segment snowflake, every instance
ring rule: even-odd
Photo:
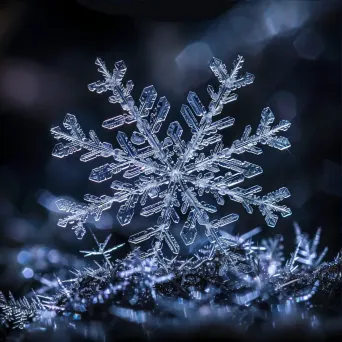
[[[64,227],[70,223],[78,239],[82,239],[86,231],[84,225],[89,215],[99,220],[103,211],[110,209],[114,202],[122,203],[117,214],[117,219],[121,225],[127,225],[131,222],[136,204],[140,201],[142,216],[159,215],[155,225],[133,235],[128,240],[135,245],[154,236],[159,241],[165,241],[174,254],[179,254],[180,247],[170,231],[171,222],[180,222],[179,211],[187,217],[180,234],[185,245],[192,245],[197,235],[197,223],[205,228],[205,233],[211,243],[219,248],[222,242],[219,228],[238,220],[238,214],[230,214],[221,218],[211,219],[208,214],[217,212],[217,207],[199,199],[203,194],[212,195],[219,205],[224,205],[226,196],[233,201],[241,203],[248,213],[253,213],[253,206],[258,207],[268,226],[274,227],[278,219],[277,213],[284,217],[291,215],[291,209],[277,203],[290,196],[288,189],[283,187],[275,191],[262,196],[257,195],[262,189],[258,184],[249,188],[241,188],[236,185],[263,172],[260,166],[233,158],[233,155],[239,155],[247,152],[258,155],[262,153],[261,145],[266,145],[281,150],[289,148],[290,144],[287,138],[276,135],[281,131],[286,131],[290,126],[290,122],[283,120],[273,127],[274,116],[269,107],[262,110],[260,123],[252,136],[249,124],[240,138],[226,148],[223,143],[223,136],[217,132],[234,125],[234,117],[225,117],[215,121],[214,117],[220,115],[224,105],[237,99],[237,94],[232,92],[253,83],[255,77],[249,73],[239,76],[244,60],[242,56],[238,57],[229,73],[221,60],[214,57],[208,65],[220,83],[217,92],[210,84],[207,89],[211,100],[206,109],[195,92],[189,92],[187,99],[188,105],[181,106],[181,113],[192,134],[191,141],[185,142],[182,138],[183,128],[177,120],[169,124],[166,138],[160,141],[157,135],[171,107],[165,96],[161,97],[155,106],[157,93],[153,86],[144,87],[138,105],[132,96],[133,82],[129,80],[125,85],[122,81],[127,69],[123,61],[116,62],[112,74],[106,67],[103,61],[97,58],[95,63],[104,79],[88,85],[90,91],[100,93],[108,91],[112,92],[108,102],[120,104],[124,113],[104,121],[102,126],[107,129],[114,129],[127,124],[135,123],[136,129],[130,138],[122,131],[117,132],[118,148],[113,148],[110,143],[100,141],[94,131],[89,131],[89,139],[83,132],[75,116],[71,114],[67,114],[63,123],[65,130],[55,127],[51,129],[53,136],[67,142],[56,144],[53,151],[54,156],[61,158],[84,149],[86,153],[81,156],[80,160],[86,162],[99,157],[112,158],[112,162],[104,164],[92,170],[89,179],[95,182],[102,182],[121,172],[126,179],[136,181],[124,182],[115,179],[110,187],[114,190],[113,196],[103,195],[99,197],[87,194],[83,197],[87,204],[80,204],[64,199],[57,200],[57,205],[60,210],[67,212],[69,216],[59,220],[58,225]],[[148,204],[147,200],[154,200],[152,204]]]

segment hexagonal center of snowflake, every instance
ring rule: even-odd
[[[172,171],[171,169],[170,175],[170,179],[171,181],[175,181],[179,179],[180,178],[182,174],[180,170],[178,169],[173,169]]]

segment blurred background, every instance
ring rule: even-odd
[[[113,132],[105,131],[101,126],[103,120],[122,113],[120,106],[108,104],[107,97],[90,93],[86,86],[99,78],[94,62],[97,56],[103,58],[110,70],[116,61],[124,60],[128,68],[126,80],[132,79],[135,85],[133,95],[137,100],[143,87],[154,84],[160,96],[165,95],[172,105],[168,121],[178,119],[185,126],[179,111],[190,89],[196,91],[207,106],[210,100],[205,90],[208,83],[218,86],[208,67],[209,60],[214,56],[222,59],[229,69],[238,54],[245,56],[244,72],[256,74],[254,84],[239,91],[239,100],[226,106],[225,113],[236,118],[235,125],[224,133],[227,144],[240,137],[246,124],[257,127],[262,109],[270,105],[278,121],[286,118],[293,125],[285,134],[293,144],[289,151],[281,152],[265,147],[262,156],[246,155],[246,160],[262,166],[264,173],[243,185],[261,184],[264,194],[286,185],[293,196],[283,202],[294,211],[291,217],[279,220],[275,229],[268,228],[258,211],[249,216],[239,204],[228,201],[219,214],[234,212],[240,214],[239,222],[226,230],[240,234],[257,226],[262,226],[264,235],[283,234],[290,253],[294,241],[293,221],[297,221],[304,231],[313,234],[317,227],[322,227],[322,248],[329,245],[328,260],[335,256],[342,244],[341,227],[341,32],[339,16],[339,1],[203,1],[195,6],[191,1],[177,5],[171,1],[106,0],[54,1],[18,1],[0,2],[0,139],[0,289],[19,295],[27,293],[37,280],[45,281],[48,289],[52,281],[44,277],[44,271],[53,267],[59,270],[85,264],[77,250],[90,248],[94,245],[89,236],[79,242],[71,230],[57,227],[57,220],[64,214],[58,213],[54,201],[62,196],[81,201],[84,193],[111,195],[110,181],[93,185],[87,180],[91,169],[101,164],[100,159],[84,165],[77,154],[61,160],[50,156],[55,142],[49,132],[50,128],[61,124],[66,113],[75,114],[86,133],[93,128],[102,140],[116,144]],[[101,239],[114,231],[111,244],[125,242],[130,234],[146,227],[149,223],[137,215],[129,227],[119,227],[116,217],[117,207],[113,206],[93,228]],[[115,254],[122,257],[129,249],[128,244]]]

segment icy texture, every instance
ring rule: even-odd
[[[11,322],[13,329],[24,329],[27,324],[40,319],[40,316],[43,316],[46,310],[45,306],[41,303],[40,299],[34,292],[34,297],[30,302],[26,297],[16,300],[10,292],[8,301],[0,290],[0,314],[1,324],[6,325],[7,322]],[[48,316],[51,318],[55,317],[54,311],[53,314]]]
[[[99,197],[87,194],[84,199],[88,204],[79,204],[61,198],[57,203],[59,209],[70,214],[67,217],[59,220],[58,225],[65,228],[70,223],[78,239],[82,239],[86,231],[84,225],[89,215],[99,220],[103,211],[110,209],[114,202],[122,203],[117,214],[117,219],[121,225],[128,225],[131,221],[137,205],[141,206],[140,214],[143,216],[158,215],[155,225],[132,235],[129,240],[134,245],[153,237],[166,242],[173,254],[179,254],[180,247],[170,230],[171,224],[180,222],[180,213],[187,216],[180,235],[185,245],[191,245],[197,237],[197,225],[205,227],[205,233],[211,243],[219,247],[222,243],[220,239],[220,228],[237,220],[239,215],[233,213],[220,218],[212,218],[208,215],[217,212],[217,207],[200,199],[203,194],[211,194],[219,205],[224,205],[227,198],[241,204],[250,215],[256,206],[264,217],[268,226],[274,227],[278,219],[277,213],[284,217],[291,214],[290,209],[277,203],[290,196],[288,189],[283,187],[265,195],[258,195],[262,189],[258,184],[248,188],[236,187],[246,179],[254,177],[264,172],[260,166],[235,158],[243,153],[262,154],[261,146],[266,145],[281,150],[289,148],[290,144],[287,138],[277,135],[282,131],[286,131],[290,126],[290,122],[283,120],[273,126],[274,116],[270,108],[263,109],[259,125],[253,135],[251,125],[246,127],[240,139],[236,140],[229,146],[224,146],[221,131],[233,125],[235,119],[228,116],[215,120],[222,112],[224,105],[237,99],[236,90],[253,83],[255,77],[249,73],[240,76],[239,72],[245,60],[239,55],[229,73],[221,60],[214,57],[208,65],[220,83],[216,91],[210,84],[207,89],[211,101],[206,109],[195,92],[189,92],[187,98],[188,104],[182,106],[181,113],[192,134],[191,141],[185,142],[182,138],[183,129],[179,121],[171,122],[168,127],[166,137],[160,140],[157,135],[169,112],[170,105],[165,97],[157,98],[157,93],[153,85],[144,88],[137,103],[132,96],[133,82],[122,83],[127,69],[123,61],[116,62],[112,74],[106,67],[103,61],[98,58],[96,64],[104,79],[88,85],[89,90],[100,94],[107,91],[113,92],[108,102],[120,104],[124,113],[104,121],[102,127],[109,129],[115,129],[126,124],[134,124],[137,128],[129,138],[123,131],[118,131],[116,137],[119,145],[116,149],[109,143],[100,141],[94,131],[90,131],[87,138],[74,115],[67,114],[63,123],[64,129],[56,126],[50,130],[56,139],[67,141],[55,145],[53,155],[61,158],[82,150],[86,151],[79,160],[86,162],[99,157],[112,159],[91,171],[89,179],[94,182],[101,182],[109,179],[120,172],[127,181],[114,180],[110,186],[114,191],[113,196],[104,195]]]
[[[142,325],[143,329],[158,327],[167,327],[170,322],[176,328],[212,320],[216,322],[220,319],[225,323],[229,321],[246,328],[252,326],[257,318],[274,326],[280,312],[282,321],[285,313],[293,316],[298,309],[298,320],[308,320],[313,327],[317,322],[316,312],[310,313],[312,307],[311,300],[319,291],[323,300],[341,289],[342,279],[341,269],[342,263],[342,253],[338,254],[333,261],[321,263],[321,256],[311,265],[301,260],[302,250],[306,250],[306,246],[314,246],[317,252],[320,238],[318,233],[312,239],[300,232],[296,224],[296,237],[302,239],[286,262],[284,256],[281,236],[262,241],[261,246],[255,245],[250,239],[261,231],[258,227],[238,237],[227,234],[222,238],[224,254],[209,242],[190,257],[175,256],[168,260],[160,249],[161,241],[157,241],[152,249],[142,253],[139,248],[128,254],[124,259],[109,260],[111,251],[115,250],[118,246],[106,251],[109,238],[102,244],[95,239],[96,244],[103,258],[103,263],[95,262],[95,265],[73,270],[73,277],[65,280],[56,277],[56,285],[47,292],[43,291],[45,283],[29,296],[16,301],[10,292],[8,301],[0,291],[0,328],[4,327],[16,329],[40,330],[50,327],[58,333],[59,325],[63,320],[72,330],[76,327],[72,322],[80,320],[86,321],[90,318],[108,323],[104,318],[108,315],[119,317]],[[78,329],[87,336],[88,327],[80,325]],[[95,304],[99,313],[97,318],[92,316]],[[98,255],[96,250],[90,257]],[[303,244],[303,236],[307,237]],[[304,307],[299,305],[305,301]]]
[[[313,268],[319,265],[325,256],[328,250],[328,247],[325,247],[321,254],[317,254],[317,249],[319,244],[321,232],[321,228],[318,228],[315,235],[313,239],[311,240],[308,235],[301,232],[301,229],[297,223],[294,223],[294,225],[296,236],[296,243],[299,245],[297,261],[302,264],[302,268]]]

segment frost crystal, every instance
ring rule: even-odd
[[[199,199],[205,194],[211,194],[219,205],[224,205],[226,198],[241,203],[248,213],[253,213],[253,206],[258,208],[265,219],[268,226],[275,227],[278,218],[277,213],[284,217],[291,214],[290,209],[277,203],[290,196],[288,189],[284,187],[262,196],[257,194],[263,189],[258,185],[247,188],[236,187],[236,185],[263,172],[261,166],[234,158],[246,152],[258,155],[262,153],[261,145],[266,145],[281,150],[289,148],[290,144],[287,138],[276,135],[281,131],[286,131],[290,126],[290,122],[283,120],[273,126],[274,116],[269,107],[262,110],[260,123],[253,135],[249,124],[245,129],[240,139],[236,140],[229,146],[224,146],[221,131],[233,125],[235,119],[227,116],[214,121],[222,112],[224,105],[237,99],[236,90],[253,83],[255,77],[249,72],[240,77],[239,72],[245,60],[239,55],[229,73],[221,60],[214,57],[208,65],[220,83],[216,91],[210,84],[207,89],[211,101],[206,109],[195,92],[189,92],[187,98],[188,104],[182,106],[181,113],[192,134],[191,141],[185,142],[182,138],[183,128],[178,121],[171,122],[168,127],[166,138],[160,139],[157,135],[171,107],[165,96],[157,100],[157,92],[153,86],[144,87],[138,102],[132,98],[133,81],[128,81],[125,85],[122,81],[127,69],[123,61],[116,62],[112,74],[106,67],[103,61],[98,58],[96,64],[104,79],[88,85],[90,91],[101,93],[108,91],[112,92],[108,102],[120,104],[124,113],[104,121],[102,126],[107,129],[115,129],[126,124],[136,124],[136,129],[129,138],[122,130],[117,132],[117,140],[119,147],[115,148],[109,143],[100,141],[95,132],[91,130],[87,138],[74,115],[67,114],[63,123],[65,130],[55,127],[50,130],[55,138],[66,141],[56,144],[53,151],[54,156],[61,158],[82,150],[87,151],[81,156],[80,161],[86,162],[99,157],[107,158],[111,157],[111,161],[93,169],[88,179],[95,182],[102,182],[121,172],[128,182],[113,180],[111,187],[114,191],[113,196],[103,195],[99,197],[87,194],[83,197],[87,204],[81,205],[65,199],[57,200],[57,207],[70,215],[58,221],[58,225],[64,227],[71,223],[76,235],[81,240],[86,231],[84,225],[89,215],[99,220],[103,211],[111,208],[114,202],[122,203],[117,214],[117,219],[122,226],[131,223],[136,205],[140,202],[142,216],[159,215],[155,225],[133,235],[128,240],[135,245],[152,237],[160,241],[165,241],[174,254],[179,254],[180,247],[170,231],[171,222],[178,223],[180,219],[179,212],[187,216],[180,235],[185,245],[192,245],[197,235],[197,224],[205,227],[205,233],[211,244],[223,251],[220,228],[238,219],[238,215],[233,213],[220,218],[211,219],[208,215],[217,211],[217,207]]]
[[[64,327],[75,329],[84,336],[88,336],[89,325],[76,325],[76,321],[99,320],[106,326],[110,316],[117,317],[143,325],[146,334],[155,328],[167,327],[171,324],[178,329],[186,327],[190,322],[199,324],[220,319],[225,324],[230,321],[239,326],[252,327],[256,320],[276,322],[280,314],[295,314],[298,309],[298,320],[310,320],[310,324],[317,323],[317,317],[314,311],[312,299],[320,292],[324,301],[333,294],[340,294],[342,279],[341,267],[342,263],[341,252],[333,261],[321,263],[323,253],[310,264],[302,261],[303,251],[310,249],[312,254],[318,251],[320,237],[318,233],[311,239],[300,231],[300,227],[296,225],[296,236],[301,242],[296,244],[295,250],[285,262],[281,236],[262,241],[260,246],[255,246],[251,238],[261,231],[258,227],[238,237],[227,234],[221,238],[225,247],[224,253],[209,242],[190,257],[173,256],[169,261],[158,247],[162,243],[159,239],[149,251],[143,253],[137,248],[122,259],[110,260],[110,253],[120,246],[106,249],[110,236],[101,244],[94,238],[99,251],[82,251],[88,256],[103,255],[103,262],[94,265],[72,270],[73,277],[62,280],[56,276],[56,285],[45,292],[43,281],[37,290],[18,300],[9,294],[8,301],[0,291],[0,329],[24,329],[30,332],[51,329],[58,332]],[[96,311],[100,316],[93,316]]]
[[[34,298],[29,302],[26,296],[16,301],[10,291],[8,302],[2,292],[0,290],[0,320],[1,324],[8,325],[9,321],[11,324],[13,329],[17,328],[22,329],[30,322],[39,319],[39,316],[43,316],[47,309],[41,302],[39,297],[34,293]]]

